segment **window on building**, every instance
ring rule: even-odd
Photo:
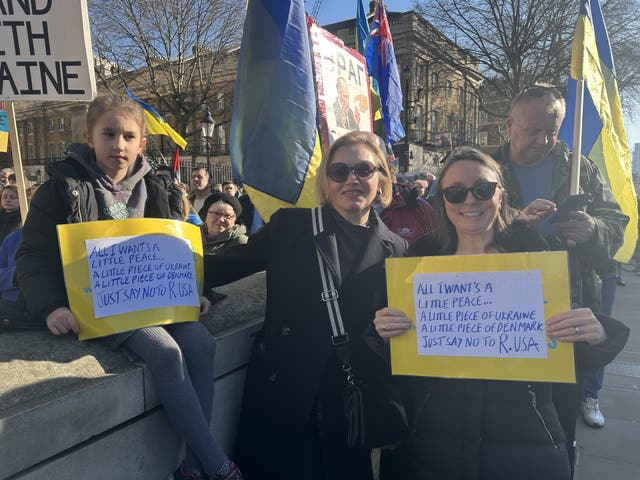
[[[423,64],[418,64],[417,68],[416,77],[416,85],[421,88],[424,84],[425,70],[425,65]]]
[[[27,158],[29,159],[33,159],[34,157],[34,150],[33,145],[27,145]]]
[[[226,133],[224,125],[220,125],[217,127],[218,139],[218,143],[222,151],[226,150]]]
[[[424,128],[424,122],[423,109],[422,105],[417,105],[415,109],[416,136],[416,142],[422,142],[423,138]]]
[[[27,122],[27,133],[28,135],[32,135],[33,133],[33,123],[31,122]]]
[[[478,115],[479,122],[483,124],[488,122],[488,116],[486,111],[480,111]]]
[[[457,100],[458,104],[463,104],[464,102],[464,92],[462,88],[458,87],[457,92]]]
[[[445,131],[448,132],[452,132],[453,124],[453,117],[450,113],[449,115],[446,115],[445,127]]]
[[[439,74],[435,72],[431,74],[431,88],[435,91],[439,85]]]
[[[430,128],[431,133],[435,135],[436,131],[437,133],[439,129],[439,112],[435,110],[431,111]]]
[[[61,142],[59,145],[59,155],[60,157],[64,157],[66,148],[66,146],[64,142]]]
[[[54,121],[51,117],[48,121],[48,124],[49,132],[53,132],[54,130]]]
[[[457,122],[456,135],[457,138],[462,140],[466,140],[465,136],[464,138],[465,133],[464,128],[464,123],[460,118]]]
[[[446,80],[445,83],[445,94],[446,98],[450,99],[451,98],[452,84],[450,80]]]
[[[65,127],[65,125],[64,118],[59,118],[58,121],[58,130],[60,131],[64,131]]]
[[[473,131],[473,125],[470,121],[467,125],[467,128],[466,139],[471,140],[474,138]]]
[[[484,146],[488,145],[488,132],[479,132],[478,135],[478,141],[479,145]]]
[[[49,143],[49,158],[50,160],[54,160],[56,156],[56,148],[54,143]]]
[[[217,100],[216,104],[218,113],[223,112],[225,108],[225,97],[224,92],[218,92],[217,95]]]

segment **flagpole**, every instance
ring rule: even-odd
[[[575,195],[579,193],[580,165],[581,151],[582,135],[583,113],[584,83],[584,78],[576,79],[576,98],[574,114],[573,148],[572,164],[570,182],[570,195]]]
[[[15,172],[22,223],[24,226],[28,210],[28,203],[26,193],[26,188],[24,180],[20,148],[18,140],[17,122],[16,122],[14,102],[9,100],[8,105],[7,113],[9,125],[9,136],[11,147],[14,172]]]

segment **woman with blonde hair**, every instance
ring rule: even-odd
[[[327,301],[336,301],[331,308],[339,307],[350,351],[349,370],[376,391],[383,392],[389,368],[364,344],[363,333],[371,326],[374,312],[386,303],[384,258],[403,254],[406,243],[388,230],[371,206],[377,199],[385,205],[390,202],[392,186],[386,155],[379,147],[377,137],[368,132],[352,132],[334,141],[317,171],[317,191],[322,207],[315,209],[281,209],[272,216],[270,222],[248,239],[248,243],[231,249],[228,255],[205,256],[205,275],[209,283],[222,284],[261,269],[267,270],[267,304],[263,329],[256,341],[247,374],[235,458],[247,479],[276,478],[283,480],[314,479],[372,479],[370,445],[349,446],[342,394],[347,383],[345,362],[339,360],[335,345],[339,342],[330,322]],[[321,267],[334,284],[334,289],[325,288],[321,279]]]

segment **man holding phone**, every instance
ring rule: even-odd
[[[595,164],[582,156],[579,186],[581,195],[570,197],[571,153],[566,144],[556,139],[567,108],[562,93],[551,84],[535,84],[525,88],[513,99],[506,127],[509,140],[492,155],[501,165],[509,201],[512,206],[521,209],[526,217],[547,240],[551,250],[568,250],[572,307],[588,307],[597,313],[602,311],[599,283],[595,271],[598,266],[610,260],[621,244],[628,217],[622,213],[609,188]],[[559,386],[558,392],[562,405],[556,405],[567,438],[568,449],[572,454],[576,419],[582,395],[572,384],[561,392],[564,386]],[[591,417],[603,419],[596,398],[588,402],[584,400],[582,405],[585,418]],[[587,377],[594,372],[586,372]]]

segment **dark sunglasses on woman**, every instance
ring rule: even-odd
[[[366,162],[362,162],[358,163],[352,167],[350,167],[344,163],[338,162],[330,165],[327,169],[327,176],[336,183],[341,183],[346,181],[352,171],[359,180],[369,180],[378,169],[378,168],[370,163]]]
[[[498,183],[496,182],[482,182],[470,187],[464,187],[456,185],[449,187],[443,189],[443,195],[449,203],[458,204],[465,201],[469,191],[479,201],[485,201],[490,200],[494,196]]]

